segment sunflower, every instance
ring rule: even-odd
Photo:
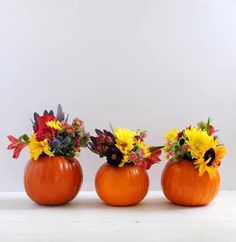
[[[216,146],[215,141],[213,136],[209,136],[205,131],[197,129],[194,127],[189,128],[191,129],[187,129],[184,131],[184,135],[186,139],[186,143],[188,144],[189,148],[189,150],[193,159],[195,159],[202,158],[205,154],[205,152],[214,146]]]
[[[196,127],[191,127],[191,128],[184,131],[189,147],[189,151],[192,157],[195,161],[194,162],[195,167],[199,170],[199,175],[202,176],[205,172],[209,172],[208,173],[211,178],[215,175],[215,169],[220,163],[226,152],[225,146],[221,145],[217,145],[219,141],[212,136],[209,136],[205,131],[194,128]]]
[[[210,177],[210,178],[214,177],[215,173],[215,167],[211,165],[209,165],[210,159],[209,157],[209,159],[205,161],[204,158],[199,158],[198,160],[194,162],[195,167],[197,168],[199,172],[199,176],[202,176],[205,172],[209,172],[208,173]]]
[[[214,164],[215,166],[219,166],[221,164],[221,160],[226,154],[226,149],[224,145],[217,145],[215,151],[215,157]]]
[[[194,163],[196,167],[199,171],[199,176],[203,175],[206,170],[211,178],[215,175],[215,168],[220,165],[221,161],[221,159],[225,156],[226,152],[226,150],[224,146],[223,145],[219,145],[217,146],[215,142],[215,145],[214,145],[204,153],[204,156],[200,158],[196,161]]]
[[[122,164],[123,156],[119,149],[114,145],[114,146],[109,147],[107,154],[107,162],[111,165],[117,167],[115,166],[120,166]]]

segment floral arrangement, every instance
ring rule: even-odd
[[[174,161],[178,161],[179,159],[183,159],[191,161],[199,172],[199,175],[202,176],[206,171],[212,179],[215,174],[215,167],[218,167],[221,163],[221,159],[225,156],[226,152],[224,145],[220,144],[218,138],[215,134],[218,130],[214,130],[216,129],[210,123],[210,119],[206,122],[202,122],[198,123],[197,127],[193,126],[188,127],[181,131],[178,131],[175,127],[169,132],[166,133],[165,138],[166,142],[165,143],[164,150],[166,153],[166,158]]]
[[[108,163],[113,166],[118,167],[122,167],[129,164],[134,164],[143,166],[145,169],[149,169],[154,163],[159,163],[160,161],[161,147],[148,147],[144,142],[146,135],[146,131],[141,131],[139,130],[135,132],[128,129],[122,128],[116,128],[111,132],[106,130],[100,131],[102,130],[94,129],[98,137],[90,137],[91,141],[89,145],[90,150],[97,154],[101,157],[106,157]]]
[[[20,153],[24,147],[28,146],[30,151],[31,159],[37,160],[41,156],[45,155],[50,156],[64,156],[69,159],[80,154],[80,147],[86,147],[89,139],[89,133],[86,133],[84,127],[84,122],[77,118],[76,117],[70,125],[68,122],[68,114],[66,120],[61,105],[58,105],[57,113],[55,117],[53,110],[49,112],[45,110],[42,116],[34,112],[33,128],[34,132],[30,137],[26,134],[21,135],[19,138],[9,135],[8,138],[11,143],[7,148],[9,150],[14,150],[13,157],[17,159]]]

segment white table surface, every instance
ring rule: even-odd
[[[220,241],[225,242],[229,241],[236,242],[236,191],[221,191],[213,202],[207,206],[193,208],[174,205],[166,200],[161,192],[150,192],[142,203],[136,206],[124,207],[114,207],[103,204],[98,198],[95,192],[80,192],[75,200],[65,206],[49,207],[39,206],[28,199],[25,193],[0,193],[0,242],[9,241],[28,241],[32,242],[39,241],[82,241],[100,241],[104,242],[127,241],[143,242],[150,241],[160,241],[203,242],[207,241],[216,242]]]

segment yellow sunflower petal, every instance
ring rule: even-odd
[[[195,127],[191,127],[191,128],[184,131],[184,133],[187,139],[187,143],[189,146],[189,150],[191,154],[192,157],[198,159],[203,157],[207,150],[208,150],[213,147],[214,149],[216,146],[216,144],[214,140],[213,136],[209,136],[205,131],[196,129]]]
[[[211,180],[215,175],[216,174],[215,169],[211,166],[206,166],[206,170],[208,173],[210,177]]]
[[[206,170],[206,166],[204,162],[200,164],[198,169],[199,171],[199,176],[202,176]]]
[[[221,162],[221,159],[225,156],[227,151],[226,150],[225,146],[223,145],[218,145],[220,146],[216,146],[215,153],[215,159],[214,164],[215,166],[219,166]]]
[[[119,167],[123,167],[125,164],[126,163],[128,162],[128,155],[124,155],[122,160],[120,164],[119,163]]]

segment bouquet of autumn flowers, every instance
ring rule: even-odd
[[[198,169],[200,177],[207,171],[211,179],[215,174],[215,167],[218,167],[221,163],[221,159],[226,155],[226,150],[223,144],[220,144],[218,138],[215,134],[218,130],[215,130],[214,126],[210,124],[210,119],[206,122],[200,122],[196,127],[192,126],[188,127],[181,131],[178,131],[175,127],[170,131],[166,133],[165,138],[166,142],[165,143],[164,150],[166,153],[166,158],[171,160],[176,161],[183,159],[187,160],[193,163],[196,169]]]
[[[128,129],[122,128],[116,128],[111,132],[106,130],[100,131],[102,130],[95,129],[97,136],[95,137],[90,137],[91,141],[89,145],[90,150],[97,154],[101,157],[106,157],[108,163],[113,166],[118,167],[122,167],[129,164],[134,164],[143,166],[145,169],[149,169],[154,163],[160,163],[161,147],[153,147],[155,146],[148,147],[144,142],[146,135],[146,131],[141,131],[139,130],[135,132]]]
[[[41,156],[45,155],[50,156],[64,156],[69,159],[80,154],[80,147],[86,147],[89,139],[89,133],[86,133],[84,127],[84,122],[77,118],[76,117],[70,125],[68,122],[68,115],[66,118],[62,109],[61,105],[58,105],[57,113],[55,116],[52,110],[49,112],[45,110],[42,116],[34,112],[33,128],[34,132],[31,136],[24,134],[17,138],[11,135],[8,136],[8,138],[11,143],[7,148],[9,150],[14,150],[13,158],[17,159],[20,153],[24,147],[28,146],[30,151],[31,159],[37,160]]]

